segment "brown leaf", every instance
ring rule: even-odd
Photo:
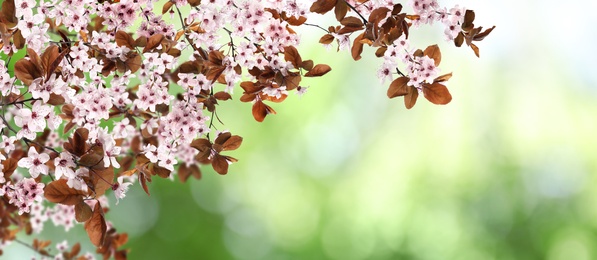
[[[154,173],[160,177],[164,178],[168,178],[170,176],[171,172],[171,171],[163,167],[159,166],[156,164],[150,164],[153,165],[152,168],[153,173]]]
[[[103,244],[107,230],[107,226],[103,214],[103,210],[98,200],[94,208],[92,217],[86,222],[84,226],[92,243],[97,247],[99,247]]]
[[[302,63],[302,59],[297,49],[293,46],[288,46],[284,48],[284,56],[285,60],[291,62],[295,68],[298,68]]]
[[[224,151],[233,150],[235,150],[239,148],[243,140],[243,138],[237,135],[233,135],[235,136],[232,136],[228,139],[222,144],[222,147]]]
[[[227,174],[229,165],[228,162],[225,157],[219,154],[215,154],[213,159],[212,162],[212,166],[215,171],[219,174],[223,175]]]
[[[424,50],[423,54],[434,60],[435,64],[435,66],[439,66],[439,65],[441,61],[441,53],[439,48],[437,44],[429,46]]]
[[[338,0],[316,0],[318,1],[314,2],[310,8],[310,11],[315,13],[324,14],[328,12],[333,9],[336,4]]]
[[[263,122],[264,118],[269,114],[276,114],[275,110],[274,110],[269,106],[265,104],[260,100],[259,100],[257,101],[256,101],[252,108],[252,113],[256,121],[261,122]]]
[[[415,104],[417,100],[418,96],[418,90],[414,87],[408,87],[408,93],[404,98],[405,106],[407,109],[411,109]]]
[[[15,63],[14,68],[14,73],[17,78],[18,79],[22,81],[26,86],[30,85],[34,79],[41,77],[41,71],[39,71],[35,65],[30,61],[25,59],[20,59]]]
[[[223,101],[227,100],[232,99],[231,95],[228,93],[224,91],[219,91],[214,94],[214,97],[219,100]]]
[[[186,163],[184,163],[180,165],[177,172],[179,179],[182,183],[186,183],[186,182],[191,174],[190,170],[187,168]]]
[[[42,54],[40,58],[41,59],[41,63],[42,71],[47,71],[51,66],[51,65],[56,59],[60,54],[59,47],[56,45],[51,45],[46,48],[46,49]]]
[[[12,174],[13,174],[16,169],[18,165],[18,161],[12,158],[8,158],[4,160],[2,160],[2,163],[3,167],[2,171],[5,179],[8,180]]]
[[[377,24],[378,23],[388,15],[386,14],[390,11],[388,8],[384,7],[380,7],[378,8],[373,10],[370,14],[369,19],[368,18],[369,23]]]
[[[313,68],[314,64],[312,60],[307,60],[303,61],[300,67],[308,71],[309,71]]]
[[[464,36],[463,32],[459,32],[459,33],[455,39],[454,40],[455,46],[457,47],[461,47],[464,42],[464,40],[465,36]]]
[[[330,34],[326,34],[324,35],[320,38],[319,43],[324,44],[330,44],[334,41],[335,37],[332,35]]]
[[[363,43],[360,41],[363,40],[365,37],[365,33],[362,33],[354,39],[353,45],[351,49],[351,53],[354,60],[356,61],[360,59],[361,59],[361,54],[363,50]]]
[[[144,53],[153,49],[159,45],[160,45],[162,41],[164,38],[163,34],[155,34],[150,37],[149,38],[145,47],[143,50],[143,54]],[[171,3],[170,1],[169,3]]]
[[[462,30],[467,31],[471,30],[475,27],[474,26],[473,22],[475,18],[475,14],[474,11],[470,10],[466,10],[464,18],[464,21],[462,25]]]
[[[134,73],[140,69],[142,62],[141,56],[137,53],[135,52],[131,52],[128,57],[125,63],[127,69],[131,71],[131,73]]]
[[[434,79],[434,83],[439,83],[444,82],[448,80],[452,77],[452,73],[447,73],[449,74],[445,74],[438,77]]]
[[[144,36],[142,36],[138,37],[135,41],[135,46],[140,47],[145,47],[147,43],[148,38]]]
[[[80,158],[78,161],[79,165],[87,167],[91,167],[98,166],[103,167],[104,163],[103,165],[104,152],[103,148],[97,145],[95,145],[86,153],[82,156]]]
[[[348,6],[345,1],[337,1],[334,11],[337,21],[341,21],[346,15],[348,11]]]
[[[356,17],[350,16],[348,17],[346,17],[340,21],[341,24],[348,27],[361,27],[364,25],[362,20]]]
[[[84,222],[90,219],[93,213],[92,210],[88,204],[83,201],[80,201],[80,202],[76,204],[74,208],[75,212],[75,219],[79,222]]]
[[[133,39],[131,35],[124,31],[120,30],[116,32],[115,38],[115,42],[116,42],[118,46],[125,46],[130,49],[134,49],[135,44],[135,40]]]
[[[140,182],[143,189],[149,197],[150,195],[150,193],[148,189],[147,183],[148,179],[150,183],[151,182],[151,178],[145,174],[141,172],[138,174],[139,182]]]
[[[409,86],[406,84],[411,80],[407,77],[402,76],[398,78],[393,81],[392,82],[389,87],[387,92],[387,96],[390,98],[407,95],[409,91],[408,90]]]
[[[90,169],[89,172],[96,196],[100,196],[104,194],[106,190],[111,189],[113,183],[114,175],[114,170],[112,166],[106,168]]]
[[[423,87],[423,91],[424,97],[434,104],[443,105],[447,104],[451,101],[452,97],[447,88],[447,87],[442,84],[438,83],[435,83],[431,84],[424,84]]]
[[[496,26],[492,26],[494,27],[487,29],[484,31],[475,35],[473,38],[474,41],[481,41],[495,29]],[[481,26],[480,29],[482,28]]]
[[[47,200],[54,203],[58,203],[66,205],[75,205],[83,201],[83,195],[86,195],[86,192],[85,192],[71,188],[67,185],[67,179],[61,179],[57,180],[51,182],[44,187],[44,195]]]
[[[217,144],[222,145],[224,143],[232,136],[230,132],[221,132],[216,138],[214,141],[214,144]]]
[[[474,52],[477,57],[480,57],[478,45],[477,47],[476,45],[471,43],[470,46],[471,48]]]
[[[12,28],[16,26],[18,22],[18,20],[16,16],[16,10],[14,0],[4,0],[2,4],[1,14],[0,19],[1,20],[6,23],[6,27]]]
[[[84,128],[78,128],[73,135],[72,141],[69,142],[71,143],[73,150],[70,152],[77,156],[82,156],[87,150],[88,144],[87,146],[87,141],[89,132],[88,129]]]
[[[59,95],[52,93],[51,92],[50,97],[47,103],[48,104],[52,105],[57,106],[64,104],[65,102],[66,101],[62,95]]]
[[[46,72],[46,79],[50,78],[51,75],[55,72],[59,65],[62,61],[66,54],[70,52],[70,49],[66,48],[53,60],[51,62]]]
[[[69,258],[66,259],[68,259],[73,258],[79,254],[81,248],[80,243],[76,243],[72,248],[69,254],[68,255]]]
[[[193,140],[190,146],[200,151],[204,151],[210,149],[212,145],[211,146],[211,142],[208,139],[202,138],[198,139]]]
[[[318,64],[303,76],[308,77],[317,77],[322,76],[331,71],[331,67],[325,64]]]
[[[20,30],[17,30],[15,34],[13,36],[13,42],[16,48],[18,49],[22,49],[26,43],[24,38]]]
[[[174,3],[170,1],[166,2],[163,6],[162,10],[162,14],[164,14],[168,12],[173,5]]]

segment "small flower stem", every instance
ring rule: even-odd
[[[357,11],[355,7],[350,4],[346,1],[344,1],[350,9],[357,13],[358,16],[362,19],[364,24],[367,24],[368,22],[359,11]]]
[[[330,33],[328,30],[318,25],[314,24],[307,23],[303,23],[303,25],[311,26],[316,27],[326,32],[326,33]]]

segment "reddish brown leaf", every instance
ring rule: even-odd
[[[376,24],[387,16],[387,14],[390,10],[388,8],[384,7],[380,7],[376,9],[375,9],[372,11],[371,12],[368,20],[370,24],[371,23]]]
[[[163,34],[154,34],[148,39],[144,49],[143,48],[143,53],[144,53],[153,49],[159,45],[160,45],[162,41],[164,38]],[[170,1],[169,3],[171,3]]]
[[[337,1],[334,11],[337,21],[341,21],[346,15],[348,11],[348,6],[345,1]]]
[[[229,165],[228,162],[225,157],[219,154],[215,154],[213,159],[212,162],[212,166],[215,171],[219,174],[223,175],[227,174]]]
[[[167,178],[170,176],[171,172],[171,171],[163,167],[159,166],[156,164],[150,164],[153,165],[152,168],[153,173],[157,175],[162,178]]]
[[[130,49],[134,49],[135,44],[135,40],[133,39],[131,35],[124,31],[120,30],[116,32],[115,38],[115,42],[116,42],[118,46],[125,46]]]
[[[68,49],[65,49],[52,61],[47,69],[46,74],[46,79],[50,77],[58,67],[59,65],[62,61],[66,54],[70,52],[70,49],[66,48]]]
[[[96,169],[92,168],[89,173],[94,189],[96,196],[100,196],[104,194],[106,190],[111,189],[113,183],[114,175],[114,170],[112,166],[107,167],[109,168],[100,168]],[[101,163],[103,167],[103,164]]]
[[[59,95],[52,93],[51,92],[50,97],[47,103],[48,104],[52,105],[57,106],[64,104],[65,102],[66,101],[62,95]]]
[[[243,138],[237,135],[234,135],[227,139],[222,145],[223,150],[226,151],[231,150],[235,150],[239,148],[243,140]]]
[[[259,100],[255,102],[252,107],[252,113],[256,121],[261,122],[263,122],[264,119],[267,115],[267,111],[265,107],[265,104],[261,101]]]
[[[443,105],[447,104],[451,101],[452,97],[447,88],[447,87],[442,84],[438,83],[435,83],[431,84],[424,84],[423,87],[423,91],[424,97],[434,104]]]
[[[140,69],[142,62],[141,56],[137,53],[135,52],[131,52],[128,57],[125,63],[127,69],[131,71],[131,73],[134,73]]]
[[[429,46],[424,50],[423,54],[434,60],[435,64],[435,66],[439,66],[439,65],[441,61],[441,53],[439,48],[437,44]]]
[[[324,44],[330,44],[334,41],[335,37],[332,35],[330,34],[326,34],[324,35],[320,38],[319,43]]]
[[[338,0],[316,0],[318,1],[314,2],[310,8],[310,11],[315,13],[324,14],[328,12],[333,9],[336,4]]]
[[[97,247],[99,247],[103,244],[107,230],[107,226],[104,217],[102,208],[98,200],[94,208],[92,217],[86,221],[84,226],[92,243]]]
[[[18,161],[12,158],[8,158],[4,160],[2,160],[2,163],[3,167],[2,171],[5,179],[8,180],[12,174],[13,174],[16,169],[18,165]]]
[[[301,67],[302,68],[308,71],[309,71],[313,68],[314,64],[312,60],[306,60],[302,62]]]
[[[303,76],[308,77],[317,77],[322,76],[331,71],[331,67],[325,64],[318,64]]]
[[[364,25],[362,20],[356,17],[350,16],[348,17],[346,17],[340,21],[341,24],[348,27],[361,27]]]
[[[187,167],[185,163],[184,163],[180,165],[177,172],[179,179],[182,183],[186,183],[186,182],[191,174],[190,170]]]
[[[77,156],[82,156],[87,150],[88,144],[87,146],[88,132],[89,134],[88,129],[84,128],[78,128],[73,135],[73,137],[70,143],[72,147],[72,151],[69,151],[72,153]]]
[[[285,60],[291,62],[295,68],[298,68],[302,63],[302,59],[297,49],[293,46],[288,46],[284,48],[284,56]]]
[[[473,38],[474,41],[481,41],[495,29],[496,26],[492,26],[494,27],[487,29],[484,31],[475,35]],[[483,27],[479,27],[480,30]]]
[[[193,140],[190,146],[200,151],[203,151],[211,148],[211,143],[208,139],[202,138],[194,140]]]
[[[353,45],[351,49],[351,53],[354,60],[356,61],[360,59],[361,59],[361,54],[363,50],[363,43],[360,41],[363,40],[365,37],[365,33],[362,33],[354,39]]]
[[[474,26],[473,22],[475,18],[475,14],[474,11],[470,10],[466,10],[464,18],[464,21],[462,25],[462,29],[465,31],[473,30]]]
[[[41,71],[39,71],[35,65],[30,61],[25,59],[20,59],[15,63],[14,68],[14,73],[17,78],[18,79],[22,81],[26,86],[30,85],[34,79],[41,77]]]
[[[438,77],[434,79],[434,83],[439,83],[444,82],[448,80],[452,77],[452,73],[447,73],[449,74],[445,74]]]
[[[149,197],[150,195],[150,193],[148,189],[147,183],[148,177],[150,182],[152,180],[143,173],[141,171],[138,175],[139,181],[140,182],[143,189]]]
[[[221,145],[227,141],[232,135],[230,132],[223,132],[219,134],[214,141],[214,144],[218,144]]]
[[[457,47],[461,47],[464,42],[464,37],[465,39],[463,32],[459,32],[459,33],[455,39],[454,40],[455,46]]]
[[[47,200],[54,203],[58,203],[66,205],[75,205],[83,201],[83,195],[86,195],[86,192],[85,192],[71,188],[67,185],[67,179],[61,179],[57,180],[51,182],[45,186],[44,191],[44,195]]]
[[[415,104],[417,100],[418,96],[418,90],[414,87],[408,87],[408,93],[404,98],[405,107],[408,109],[411,109]]]
[[[42,71],[47,71],[51,66],[55,59],[61,54],[57,45],[49,45],[43,53],[40,58],[41,59],[41,63]]]
[[[94,145],[87,153],[80,157],[78,161],[79,165],[87,167],[93,167],[98,166],[103,167],[103,164],[104,152],[103,148],[97,145]]]
[[[269,114],[276,114],[275,110],[274,110],[269,106],[265,104],[260,100],[259,100],[257,101],[256,101],[252,108],[252,113],[256,121],[261,122],[263,122],[264,118]]]
[[[162,14],[164,14],[168,12],[173,5],[174,3],[170,1],[166,2],[163,6],[162,10]]]
[[[15,34],[13,36],[13,42],[16,48],[18,49],[22,49],[26,43],[24,38],[20,30],[17,30]]]
[[[75,210],[75,219],[79,222],[84,222],[90,219],[91,218],[93,213],[91,208],[88,204],[83,201],[80,201],[80,202],[76,204],[74,208]]]
[[[14,0],[4,0],[2,4],[1,15],[0,20],[5,20],[6,24],[7,27],[11,28],[16,26],[18,22],[18,20],[16,16],[16,10]]]
[[[474,52],[477,57],[480,57],[478,45],[477,47],[476,45],[471,43],[470,46],[471,48]]]
[[[214,97],[219,100],[223,101],[227,100],[232,99],[231,95],[228,93],[223,91],[219,91],[214,94]]]
[[[402,76],[398,78],[393,81],[392,82],[389,87],[387,92],[387,96],[390,98],[407,95],[409,86],[406,84],[411,80],[407,77]]]

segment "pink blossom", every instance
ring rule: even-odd
[[[30,147],[27,157],[21,158],[18,162],[18,167],[23,167],[29,169],[29,172],[32,178],[37,178],[39,174],[48,175],[48,166],[44,164],[50,159],[48,154],[43,153],[39,154],[34,147]]]

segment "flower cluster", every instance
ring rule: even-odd
[[[444,84],[452,74],[438,75],[441,54],[436,44],[422,50],[409,45],[409,29],[438,21],[445,25],[445,37],[459,47],[465,43],[479,54],[475,41],[481,41],[492,31],[473,26],[474,12],[459,7],[443,8],[434,0],[409,0],[412,13],[403,12],[403,5],[394,0],[286,0],[282,1],[260,0],[172,0],[165,2],[153,0],[5,0],[0,11],[0,49],[7,59],[0,59],[0,171],[0,208],[0,221],[13,224],[0,227],[2,245],[16,238],[13,234],[21,230],[40,232],[48,221],[67,230],[82,222],[91,241],[103,257],[126,258],[127,250],[121,248],[128,237],[119,233],[105,218],[109,197],[119,202],[132,185],[139,184],[148,195],[148,184],[155,177],[186,180],[191,176],[199,179],[206,164],[219,174],[227,174],[230,165],[238,160],[226,153],[240,148],[243,138],[220,128],[219,106],[236,99],[250,104],[252,117],[259,122],[276,113],[271,104],[283,102],[293,91],[301,96],[307,89],[302,80],[322,76],[331,71],[330,66],[303,58],[299,51],[301,39],[295,28],[320,28],[324,33],[319,42],[329,47],[336,43],[339,50],[349,50],[355,60],[360,59],[365,46],[376,48],[375,55],[383,60],[377,74],[382,81],[390,80],[388,97],[404,96],[406,108],[412,108],[420,92],[433,104],[447,104],[452,99]],[[81,254],[77,244],[71,248],[64,242],[58,245],[56,259],[91,258],[87,252]],[[328,27],[307,22],[313,15],[334,13],[338,24]],[[35,240],[31,247],[44,257],[52,256],[49,242]]]

